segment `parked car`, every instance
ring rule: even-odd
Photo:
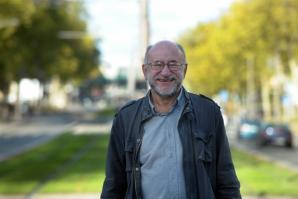
[[[293,147],[293,134],[289,127],[287,125],[281,124],[267,123],[269,124],[265,124],[261,129],[259,133],[258,139],[258,143],[262,146],[269,144],[275,144],[282,145],[286,147],[291,148]]]
[[[238,128],[237,129],[237,137],[238,139],[247,140],[251,140],[257,138],[259,133],[261,129],[261,125],[262,125],[261,121],[257,120],[242,119],[239,124]]]

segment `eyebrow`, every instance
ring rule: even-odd
[[[179,62],[176,60],[171,60],[167,61],[167,63],[170,62]],[[166,61],[156,60],[154,61],[152,62],[164,62]]]

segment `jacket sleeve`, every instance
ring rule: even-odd
[[[127,185],[126,183],[125,160],[124,142],[123,135],[123,127],[119,115],[117,115],[114,119],[111,131],[106,161],[106,175],[103,186],[102,190],[101,199],[124,199]]]
[[[216,150],[217,155],[216,180],[216,198],[225,199],[241,199],[240,188],[240,184],[237,177],[232,160],[230,149],[225,129],[221,112],[219,106],[216,109],[216,137],[217,135],[216,142],[217,145]]]

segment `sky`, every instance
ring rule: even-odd
[[[139,0],[88,0],[85,1],[89,18],[88,22],[90,34],[97,38],[100,38],[99,47],[102,54],[101,58],[106,75],[111,77],[115,75],[117,67],[128,67],[135,64],[138,57],[139,42],[138,37],[140,33],[139,11]],[[182,34],[193,28],[199,23],[209,21],[217,18],[224,13],[235,0],[149,0],[150,32],[150,44],[160,40],[170,40],[174,41]]]

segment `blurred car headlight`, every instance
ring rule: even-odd
[[[266,135],[271,136],[274,134],[274,129],[272,127],[268,127],[265,131]]]

